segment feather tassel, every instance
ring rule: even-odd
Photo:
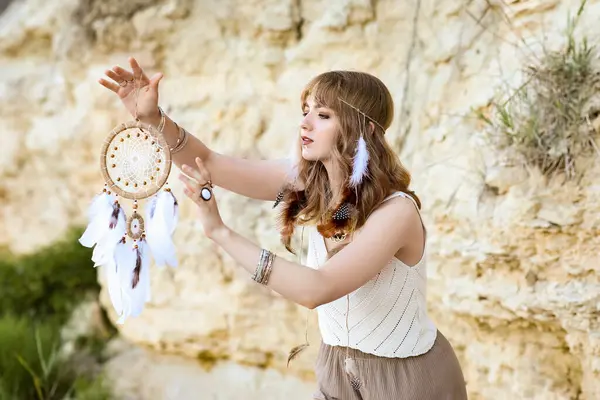
[[[161,267],[167,265],[173,267],[177,267],[177,261],[174,243],[173,244],[172,235],[176,227],[178,220],[178,203],[171,191],[162,191],[152,199],[147,212],[146,225],[146,237],[149,248],[157,266]]]
[[[362,384],[359,378],[357,365],[355,359],[350,357],[346,357],[344,361],[344,367],[345,371],[349,377],[352,386],[355,391],[360,390]]]
[[[126,216],[124,210],[119,205],[116,223],[110,223],[115,227],[112,229],[107,229],[102,237],[95,246],[92,255],[92,260],[94,263],[94,267],[108,263],[113,256],[113,254],[115,247],[121,240],[126,230]]]
[[[122,302],[122,308],[120,316],[117,322],[119,324],[123,324],[132,313],[133,302],[132,299],[132,292],[131,288],[132,284],[132,274],[136,264],[136,250],[127,244],[125,240],[122,240],[116,247],[114,253],[118,276],[118,284],[120,289]]]
[[[123,238],[115,247],[113,253],[111,254],[110,261],[105,265],[108,294],[114,309],[117,315],[121,316],[123,312],[123,293],[119,277],[118,264],[116,260],[116,254],[121,251],[120,246],[125,246],[125,239]]]
[[[355,187],[359,185],[367,174],[368,168],[369,155],[366,143],[362,135],[359,139],[353,161],[353,167],[352,174],[350,178],[350,186]]]
[[[142,261],[141,282],[143,284],[145,293],[145,302],[150,302],[152,297],[151,294],[150,266],[151,255],[150,250],[145,238],[141,238],[140,245],[142,257]]]
[[[133,282],[135,282],[135,286],[132,284],[128,289],[130,290],[131,306],[131,316],[136,317],[140,315],[143,310],[145,305],[150,299],[150,276],[149,269],[150,265],[147,248],[147,244],[145,240],[141,239],[136,250],[136,260],[132,275]]]
[[[113,195],[108,195],[105,191],[94,198],[88,210],[88,225],[79,240],[80,244],[86,247],[91,248],[101,239],[106,232],[106,222],[110,220],[114,210],[114,203],[115,199]]]
[[[287,364],[288,368],[290,363],[293,360],[300,354],[309,347],[309,343],[305,343],[303,344],[295,347],[291,349],[288,355]]]
[[[136,255],[135,266],[133,270],[131,286],[131,290],[135,290],[139,282],[142,264],[141,254],[139,248],[139,247],[135,250]]]

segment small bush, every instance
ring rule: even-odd
[[[34,324],[23,318],[5,316],[0,321],[0,372],[0,391],[2,399],[47,399],[62,398],[68,392],[70,372],[66,365],[58,359],[59,328],[55,323]]]
[[[77,358],[63,358],[59,350],[62,345],[60,332],[76,305],[92,296],[98,296],[97,272],[91,261],[91,250],[80,245],[77,240],[82,231],[74,228],[64,239],[30,254],[17,256],[5,251],[0,256],[0,400],[70,400],[110,400],[110,394],[101,379],[96,379],[89,371],[78,373]],[[98,362],[103,344],[110,337],[79,337],[75,343],[77,352],[92,357]]]
[[[110,400],[110,393],[101,378],[90,378],[83,376],[78,376],[73,365],[67,360],[61,358],[58,351],[60,343],[59,332],[60,327],[57,323],[47,320],[42,323],[33,323],[29,320],[10,316],[0,318],[0,381],[0,400],[14,400],[12,399],[59,400],[73,399],[80,400]]]
[[[111,400],[112,395],[102,376],[99,376],[91,380],[86,378],[77,378],[73,386],[76,400]]]
[[[567,44],[559,51],[545,52],[538,62],[524,69],[525,83],[504,102],[493,103],[494,115],[490,120],[482,114],[478,115],[487,122],[492,129],[493,136],[501,146],[513,149],[525,163],[538,167],[544,174],[549,176],[556,172],[562,171],[569,180],[577,175],[576,161],[581,156],[589,156],[598,151],[594,139],[595,131],[589,121],[598,117],[598,110],[593,110],[589,107],[590,101],[600,88],[600,71],[596,49],[584,38],[578,43],[575,38],[574,29],[585,5],[583,0],[575,17],[569,20],[567,32]]]
[[[31,254],[16,256],[6,252],[0,258],[0,314],[11,314],[25,316],[36,319],[51,317],[59,322],[65,322],[74,306],[87,294],[91,292],[98,293],[97,273],[91,260],[91,250],[80,245],[77,240],[82,231],[74,229],[67,234],[64,240],[54,243]]]

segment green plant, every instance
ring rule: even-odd
[[[112,394],[105,381],[103,376],[100,375],[92,379],[84,378],[77,378],[73,386],[75,395],[74,400],[109,400],[112,398]]]
[[[557,171],[562,171],[569,180],[577,175],[576,161],[581,156],[588,156],[598,151],[593,137],[595,132],[589,121],[597,117],[597,110],[590,110],[590,101],[600,88],[600,71],[596,49],[590,45],[585,37],[579,43],[575,36],[575,28],[585,6],[586,0],[583,0],[574,18],[569,18],[566,43],[563,48],[557,51],[546,51],[538,62],[525,68],[525,82],[503,102],[493,102],[494,115],[490,119],[482,113],[477,114],[492,128],[491,130],[500,145],[511,148],[519,154],[524,162],[537,167],[546,175],[551,175]]]
[[[26,316],[36,319],[51,317],[61,322],[65,322],[74,306],[89,292],[97,293],[99,289],[96,272],[91,261],[91,250],[80,245],[77,240],[81,233],[80,229],[73,229],[66,235],[65,239],[45,247],[34,253],[20,256],[16,256],[5,252],[0,257],[0,315],[7,313]]]
[[[0,392],[3,398],[36,399],[41,400],[62,398],[68,392],[71,372],[67,364],[58,358],[59,330],[56,323],[47,321],[42,324],[36,324],[24,318],[19,318],[11,316],[4,316],[0,321],[0,372]]]
[[[0,400],[26,399],[39,400],[106,400],[110,395],[102,380],[94,378],[89,372],[77,374],[77,357],[68,358],[60,357],[61,329],[70,316],[75,306],[84,300],[97,295],[99,290],[96,273],[91,261],[91,250],[80,245],[77,240],[81,233],[81,229],[72,229],[64,239],[30,254],[17,256],[4,250],[0,256],[0,341]],[[89,337],[76,338],[75,347],[77,354],[85,354],[98,362],[101,357],[103,345],[109,337],[96,333]]]
[[[111,394],[102,377],[78,376],[69,361],[61,358],[59,354],[59,327],[57,323],[47,320],[42,323],[33,323],[29,320],[12,316],[5,316],[0,319],[0,383],[0,399],[65,400],[69,399],[78,400],[107,400],[111,398]]]

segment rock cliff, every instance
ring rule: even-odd
[[[11,4],[0,16],[0,243],[18,252],[29,251],[62,235],[71,224],[84,224],[85,210],[93,194],[103,187],[97,158],[104,138],[115,125],[129,119],[115,97],[96,82],[105,68],[126,63],[126,57],[133,54],[149,71],[163,71],[161,104],[174,119],[218,151],[246,157],[285,157],[300,118],[299,91],[312,76],[329,69],[355,69],[374,73],[388,85],[396,100],[396,120],[387,134],[413,176],[413,187],[424,203],[424,215],[429,231],[429,308],[436,323],[458,351],[472,399],[600,399],[599,264],[600,187],[597,182],[600,164],[592,159],[579,180],[549,179],[533,169],[506,163],[505,154],[489,144],[475,110],[487,111],[498,90],[519,85],[521,69],[541,55],[541,49],[562,47],[568,13],[576,13],[579,1],[335,0],[129,0],[27,0]],[[312,348],[286,369],[287,350],[303,341],[306,311],[256,285],[201,234],[191,203],[182,201],[182,216],[176,237],[181,266],[175,270],[152,270],[153,300],[141,317],[119,327],[124,339],[159,352],[120,355],[110,363],[119,390],[132,398],[182,398],[181,389],[198,391],[210,386],[210,376],[220,385],[231,385],[216,398],[309,398],[312,385],[312,366],[319,340],[314,312],[310,314]],[[282,254],[270,206],[218,190],[217,194],[224,219],[240,233]],[[600,15],[600,0],[588,1],[577,34],[592,34]],[[143,383],[149,376],[157,387],[175,387],[171,397]],[[178,197],[185,198],[175,178],[170,183]],[[214,374],[205,378],[199,366],[213,367]],[[245,371],[238,380],[228,376],[235,371]],[[105,292],[101,301],[110,308]]]

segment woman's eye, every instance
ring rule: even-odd
[[[306,112],[302,112],[302,116],[304,117],[309,113]]]
[[[322,119],[328,119],[329,117],[328,115],[324,114],[319,114],[319,117]]]

